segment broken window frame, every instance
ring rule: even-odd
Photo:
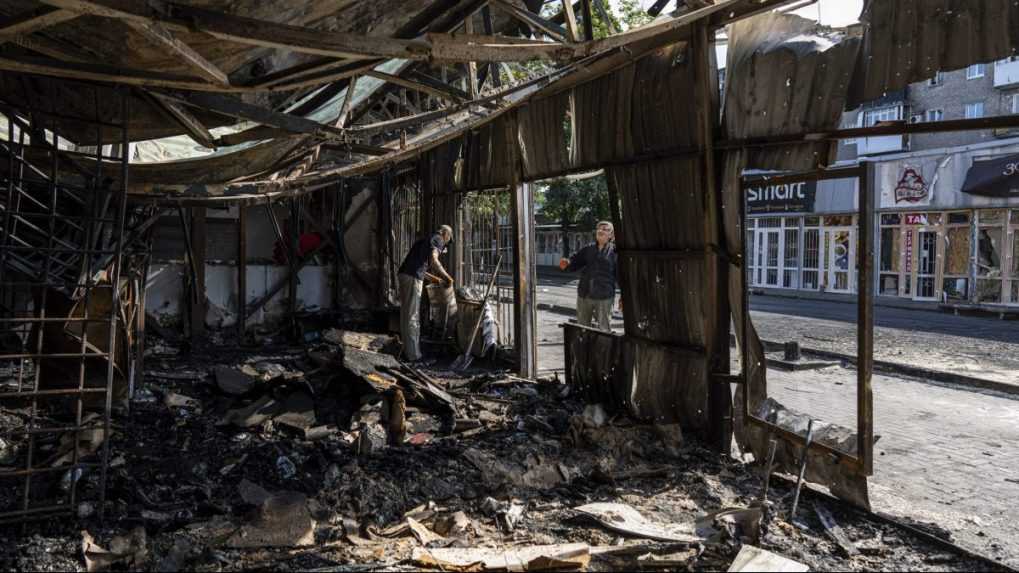
[[[1006,289],[1010,288],[1009,273],[1010,255],[1008,247],[1011,227],[1008,222],[1009,211],[1004,209],[976,210],[976,218],[974,244],[975,250],[974,271],[975,281],[973,297],[977,304],[1001,304],[1007,302],[1006,296],[1012,295]],[[984,242],[983,237],[986,233],[996,245],[992,253],[997,258],[996,262],[989,260],[986,265],[980,251]],[[996,296],[984,298],[984,292],[989,293],[997,292]]]
[[[754,425],[767,430],[777,438],[822,454],[830,455],[832,459],[868,476],[873,475],[873,396],[872,385],[873,363],[873,295],[870,287],[873,282],[875,266],[874,231],[877,224],[874,195],[874,168],[869,162],[861,161],[859,165],[852,167],[800,172],[774,176],[741,176],[739,224],[744,228],[747,220],[747,188],[764,184],[785,184],[838,179],[857,179],[859,183],[859,226],[856,236],[858,271],[856,275],[858,292],[857,373],[857,456],[815,441],[807,442],[807,438],[753,415],[749,399],[743,400],[743,419],[746,426]],[[749,269],[745,263],[741,268],[742,319],[740,324],[741,382],[747,385],[750,375],[750,351],[747,342],[750,338]]]

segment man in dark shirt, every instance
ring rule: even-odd
[[[452,238],[452,228],[444,224],[433,234],[414,243],[399,269],[398,277],[401,306],[401,336],[405,357],[411,361],[417,361],[421,359],[419,340],[420,333],[419,312],[423,286],[423,280],[428,266],[437,275],[446,281],[447,285],[452,285],[453,280],[441,263],[438,258]]]
[[[569,259],[561,259],[560,268],[567,272],[583,271],[578,288],[577,309],[577,319],[582,326],[590,326],[593,318],[597,323],[597,327],[602,330],[611,331],[610,322],[613,303],[615,298],[617,271],[617,255],[615,249],[613,224],[604,220],[596,225],[596,242],[585,247],[576,253]]]

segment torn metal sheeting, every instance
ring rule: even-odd
[[[904,88],[910,84],[932,78],[939,71],[958,70],[977,63],[989,63],[1014,55],[1019,44],[1019,6],[1011,0],[950,0],[935,2],[892,0],[867,0],[860,20],[864,27],[863,45],[850,92],[850,108]]]
[[[829,488],[833,495],[865,509],[870,510],[867,476],[856,465],[841,463],[832,456],[810,449],[807,453],[806,480]],[[803,452],[803,446],[756,424],[751,424],[745,429],[751,449],[756,459],[766,459],[770,439],[776,439],[778,443],[776,450],[774,471],[798,476]],[[788,409],[773,399],[767,398],[753,411],[752,415],[800,436],[805,436],[810,416]],[[850,455],[856,455],[856,433],[852,430],[832,424],[815,422],[813,437],[815,441]]]
[[[769,12],[730,25],[725,104],[725,129],[729,139],[765,139],[776,136],[828,131],[838,127],[846,104],[847,92],[860,49],[860,38],[826,37],[818,35],[816,22],[795,15]],[[763,169],[805,169],[830,164],[832,147],[829,142],[820,142],[748,149],[747,167]]]

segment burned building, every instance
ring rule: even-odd
[[[864,9],[862,35],[844,36],[780,11],[790,0],[683,1],[645,26],[595,36],[595,23],[609,20],[601,0],[557,3],[507,0],[122,2],[118,0],[2,1],[0,213],[0,377],[0,522],[10,525],[8,568],[33,568],[38,543],[64,544],[48,554],[83,559],[88,568],[410,567],[463,570],[527,570],[668,567],[750,570],[778,560],[791,568],[920,567],[938,550],[946,571],[1004,567],[925,531],[871,514],[867,480],[874,470],[872,296],[860,289],[857,427],[845,428],[784,407],[767,394],[765,355],[748,316],[747,188],[782,189],[783,197],[831,180],[858,180],[857,284],[875,281],[874,216],[883,180],[873,166],[834,167],[839,139],[1015,126],[1016,117],[840,129],[841,113],[935,72],[1009,56],[1019,40],[1015,2],[946,0],[940,9],[923,3],[871,0]],[[598,169],[607,177],[626,312],[622,335],[564,324],[564,380],[538,378],[533,182]],[[456,239],[442,258],[456,279],[456,308],[438,292],[425,307],[429,351],[445,362],[474,355],[472,370],[407,363],[399,359],[397,269],[415,240],[449,224]],[[719,92],[715,37],[724,28],[729,40],[725,93]],[[803,490],[803,512],[818,525],[797,526],[803,482],[825,487],[834,497]],[[18,533],[38,524],[61,524],[44,540]]]

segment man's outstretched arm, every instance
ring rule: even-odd
[[[587,266],[587,260],[586,251],[589,247],[585,247],[573,254],[569,259],[565,258],[560,260],[560,269],[567,272],[574,272],[582,270],[583,268]]]

